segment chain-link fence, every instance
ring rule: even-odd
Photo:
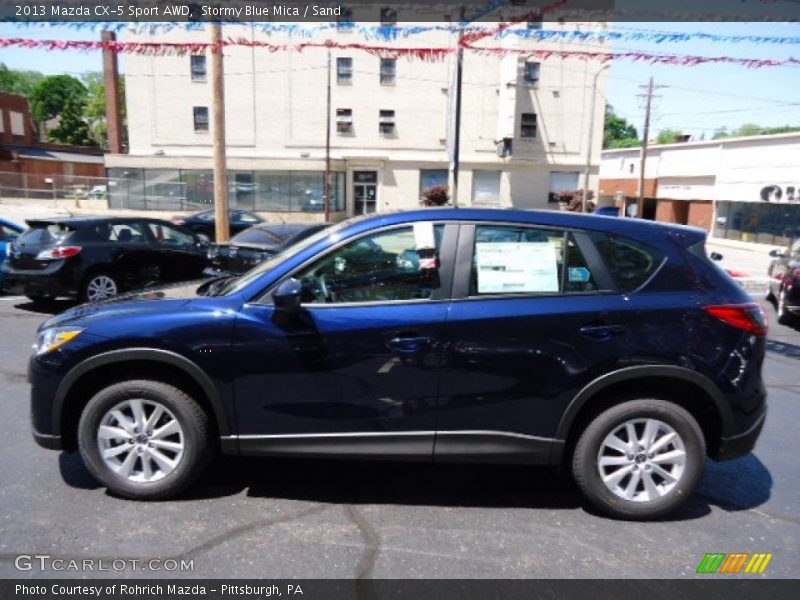
[[[0,198],[17,198],[65,200],[108,200],[110,179],[103,177],[91,177],[64,175],[0,172]]]

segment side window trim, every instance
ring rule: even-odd
[[[583,231],[573,231],[571,233],[586,261],[598,286],[597,294],[619,293],[618,289],[598,251],[594,245],[589,235]]]
[[[433,226],[443,226],[443,233],[439,253],[440,267],[439,274],[441,286],[434,293],[431,298],[426,299],[348,302],[325,304],[303,303],[304,308],[339,308],[353,306],[368,306],[424,303],[448,301],[452,298],[453,274],[458,234],[458,222],[430,221]],[[283,282],[293,277],[315,262],[321,260],[349,244],[374,235],[411,227],[413,222],[397,224],[371,230],[343,240],[328,248],[324,253],[315,255],[302,263],[264,290],[253,297],[249,302],[250,304],[273,305],[272,294]]]

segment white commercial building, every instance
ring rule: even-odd
[[[651,198],[642,209],[657,220],[690,224],[712,230],[716,236],[758,242],[784,244],[800,232],[800,132],[793,133],[733,138],[650,146],[645,169],[645,196]],[[603,150],[600,171],[600,194],[606,196],[636,196],[638,192],[641,148]]]
[[[565,41],[545,42],[510,35],[480,41],[479,46],[515,49],[505,56],[466,51],[464,60],[458,204],[547,208],[554,192],[583,188],[588,151],[592,151],[590,184],[596,188],[603,125],[605,78],[598,61],[559,58],[535,59],[515,51],[529,49],[567,50],[572,47]],[[436,184],[448,185],[448,118],[453,92],[454,53],[439,62],[392,56],[391,50],[380,56],[356,49],[331,49],[330,54],[331,102],[331,161],[335,217],[419,206],[422,191]],[[229,46],[224,49],[227,155],[232,205],[261,211],[306,214],[322,210],[326,139],[328,52],[326,48],[271,52],[259,47]],[[202,54],[191,56],[126,56],[125,67],[129,152],[106,157],[112,205],[142,208],[192,208],[213,202],[210,61]],[[344,27],[302,37],[286,33],[265,33],[256,25],[224,25],[222,39],[240,39],[293,46],[308,41],[405,47],[455,48],[458,35],[448,31],[432,31],[381,42]],[[126,33],[123,41],[209,42],[209,31],[176,29],[170,31]],[[545,23],[546,28],[598,27],[602,24]],[[542,27],[541,22],[513,27]]]

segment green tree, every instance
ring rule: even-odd
[[[730,137],[730,133],[728,132],[727,128],[723,126],[716,129],[712,137],[713,140],[722,139]]]
[[[763,132],[763,128],[755,123],[745,123],[733,132],[733,136],[748,136],[761,135]]]
[[[611,105],[606,104],[603,143],[603,148],[620,148],[640,146],[641,142],[638,138],[638,134],[634,126],[629,123],[624,117],[617,115]]]
[[[10,69],[4,64],[0,62],[0,92],[29,96],[34,88],[45,77],[40,73],[36,71]]]
[[[668,144],[675,143],[678,137],[684,135],[682,131],[678,129],[665,129],[660,131],[657,137],[656,142],[658,144]]]
[[[108,145],[108,138],[106,110],[105,83],[101,72],[87,72],[81,77],[87,89],[84,114],[89,128],[91,138],[95,144],[105,147]],[[124,124],[126,119],[125,108],[125,91],[124,78],[120,82],[121,104],[122,119]]]
[[[48,137],[52,140],[59,143],[83,146],[92,144],[89,127],[84,118],[83,107],[81,99],[75,96],[68,96],[65,101],[63,108],[59,115],[59,124],[48,131]]]
[[[86,87],[75,77],[68,75],[47,76],[33,89],[30,98],[32,116],[36,121],[43,122],[59,116],[64,109],[69,98],[74,98],[81,106],[87,94]]]

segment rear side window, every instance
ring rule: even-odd
[[[469,295],[473,296],[507,294],[551,294],[585,292],[594,292],[598,289],[591,271],[572,235],[562,230],[541,229],[529,227],[478,225],[476,229]]]
[[[649,279],[662,263],[665,257],[663,253],[657,249],[632,239],[621,236],[610,235],[595,239],[595,245],[605,263],[612,278],[620,291],[625,293],[634,291],[640,287]]]
[[[54,245],[63,241],[74,229],[62,224],[51,223],[47,224],[37,225],[26,231],[18,238],[18,241],[34,245]]]

